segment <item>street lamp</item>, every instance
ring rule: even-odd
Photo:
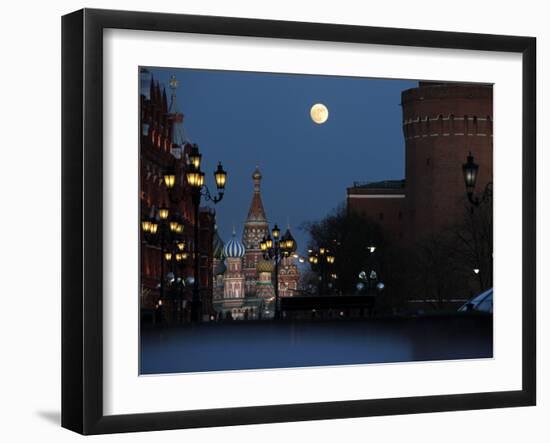
[[[275,224],[271,232],[271,236],[268,234],[260,243],[260,249],[263,253],[264,260],[273,260],[275,265],[274,269],[275,283],[275,304],[274,315],[275,319],[280,319],[279,279],[279,265],[282,259],[291,255],[296,249],[296,243],[289,229],[287,229],[284,235],[280,238],[280,230],[277,224]]]
[[[189,156],[189,161],[195,170],[200,170],[201,160],[202,156],[199,151],[199,149],[197,144],[192,144]]]
[[[468,199],[471,204],[477,207],[486,201],[492,198],[492,182],[488,182],[482,194],[481,199],[478,195],[474,197],[474,192],[478,175],[479,165],[474,160],[471,151],[467,157],[466,162],[462,166],[462,170]]]
[[[173,169],[169,169],[163,176],[165,185],[168,190],[170,190],[174,188],[176,181],[176,177],[175,173]]]
[[[170,230],[172,233],[176,233],[177,232],[180,225],[177,221],[173,220],[169,222],[169,226]]]
[[[168,208],[162,207],[160,207],[158,212],[159,216],[159,219],[163,221],[167,220],[169,216],[169,212]]]
[[[208,188],[204,183],[204,173],[200,170],[202,156],[197,145],[193,144],[190,151],[188,169],[186,173],[187,182],[191,189],[192,198],[192,202],[194,209],[194,216],[195,220],[194,227],[194,279],[192,303],[192,321],[200,321],[201,315],[200,281],[199,270],[200,265],[199,244],[199,210],[202,196],[208,201],[212,201],[215,205],[223,199],[227,178],[227,174],[220,161],[214,175],[215,181],[218,192],[217,196],[212,196]]]
[[[152,222],[148,219],[144,219],[141,223],[142,229],[145,234],[150,233],[151,231]]]
[[[272,234],[274,239],[277,240],[279,240],[280,234],[280,230],[277,224],[275,224],[272,230]]]
[[[364,271],[361,271],[358,276],[361,281],[356,287],[361,291],[366,288],[368,293],[369,290],[375,289],[381,292],[385,288],[385,284],[379,280],[378,274],[375,270],[371,270],[368,274]],[[361,285],[361,287],[358,286]]]
[[[214,173],[215,180],[217,188],[223,192],[223,190],[225,187],[227,177],[227,173],[226,172],[223,168],[221,162],[219,162],[216,170]]]

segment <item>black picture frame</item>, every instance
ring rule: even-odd
[[[536,118],[536,38],[525,37],[308,23],[221,17],[84,9],[62,17],[62,426],[82,434],[94,434],[342,418],[536,405]],[[103,30],[109,28],[308,40],[509,52],[522,54],[523,75],[522,164],[523,223],[522,342],[522,390],[513,391],[310,403],[106,416],[103,412],[102,274],[103,258],[102,216],[103,174],[102,122]]]

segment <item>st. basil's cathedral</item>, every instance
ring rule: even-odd
[[[275,265],[273,261],[264,259],[260,246],[262,239],[269,236],[269,226],[261,196],[261,184],[262,176],[258,167],[252,175],[253,185],[253,195],[241,239],[237,237],[235,229],[230,239],[224,244],[217,231],[214,236],[213,255],[214,278],[213,287],[213,305],[218,317],[222,319],[259,319],[272,318],[274,314],[275,292]],[[297,290],[300,276],[293,256],[282,258],[279,268],[278,277],[279,297],[293,296]]]

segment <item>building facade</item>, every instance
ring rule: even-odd
[[[176,98],[177,80],[173,76],[170,81],[170,100],[165,90],[146,68],[142,68],[140,74],[140,187],[139,191],[141,222],[146,220],[159,224],[156,234],[144,232],[140,225],[141,283],[140,305],[143,320],[169,322],[189,320],[192,282],[194,271],[193,253],[200,253],[201,298],[205,315],[212,314],[213,276],[213,246],[215,214],[212,208],[200,208],[199,220],[195,220],[190,189],[185,178],[187,168],[190,145],[185,138],[183,125],[184,115],[178,111]],[[169,191],[163,179],[168,170],[174,173],[175,187]],[[179,256],[180,260],[176,261],[176,240],[185,243],[185,254]],[[200,245],[193,245],[193,232],[195,223],[199,223],[200,233]],[[170,221],[177,221],[182,227],[181,232],[171,232]],[[159,208],[167,208],[170,216],[164,221],[159,218]],[[168,260],[164,252],[174,252]]]
[[[481,193],[488,183],[492,183],[493,171],[493,91],[491,85],[456,84],[432,82],[420,82],[419,86],[402,92],[403,132],[405,143],[405,178],[400,180],[389,180],[371,183],[356,183],[347,190],[347,208],[382,224],[391,239],[412,243],[437,233],[456,222],[462,220],[467,203],[462,168],[469,153],[473,155],[480,168],[475,192]]]

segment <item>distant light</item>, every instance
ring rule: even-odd
[[[473,271],[475,274],[479,274],[480,270],[478,268],[474,268]]]

